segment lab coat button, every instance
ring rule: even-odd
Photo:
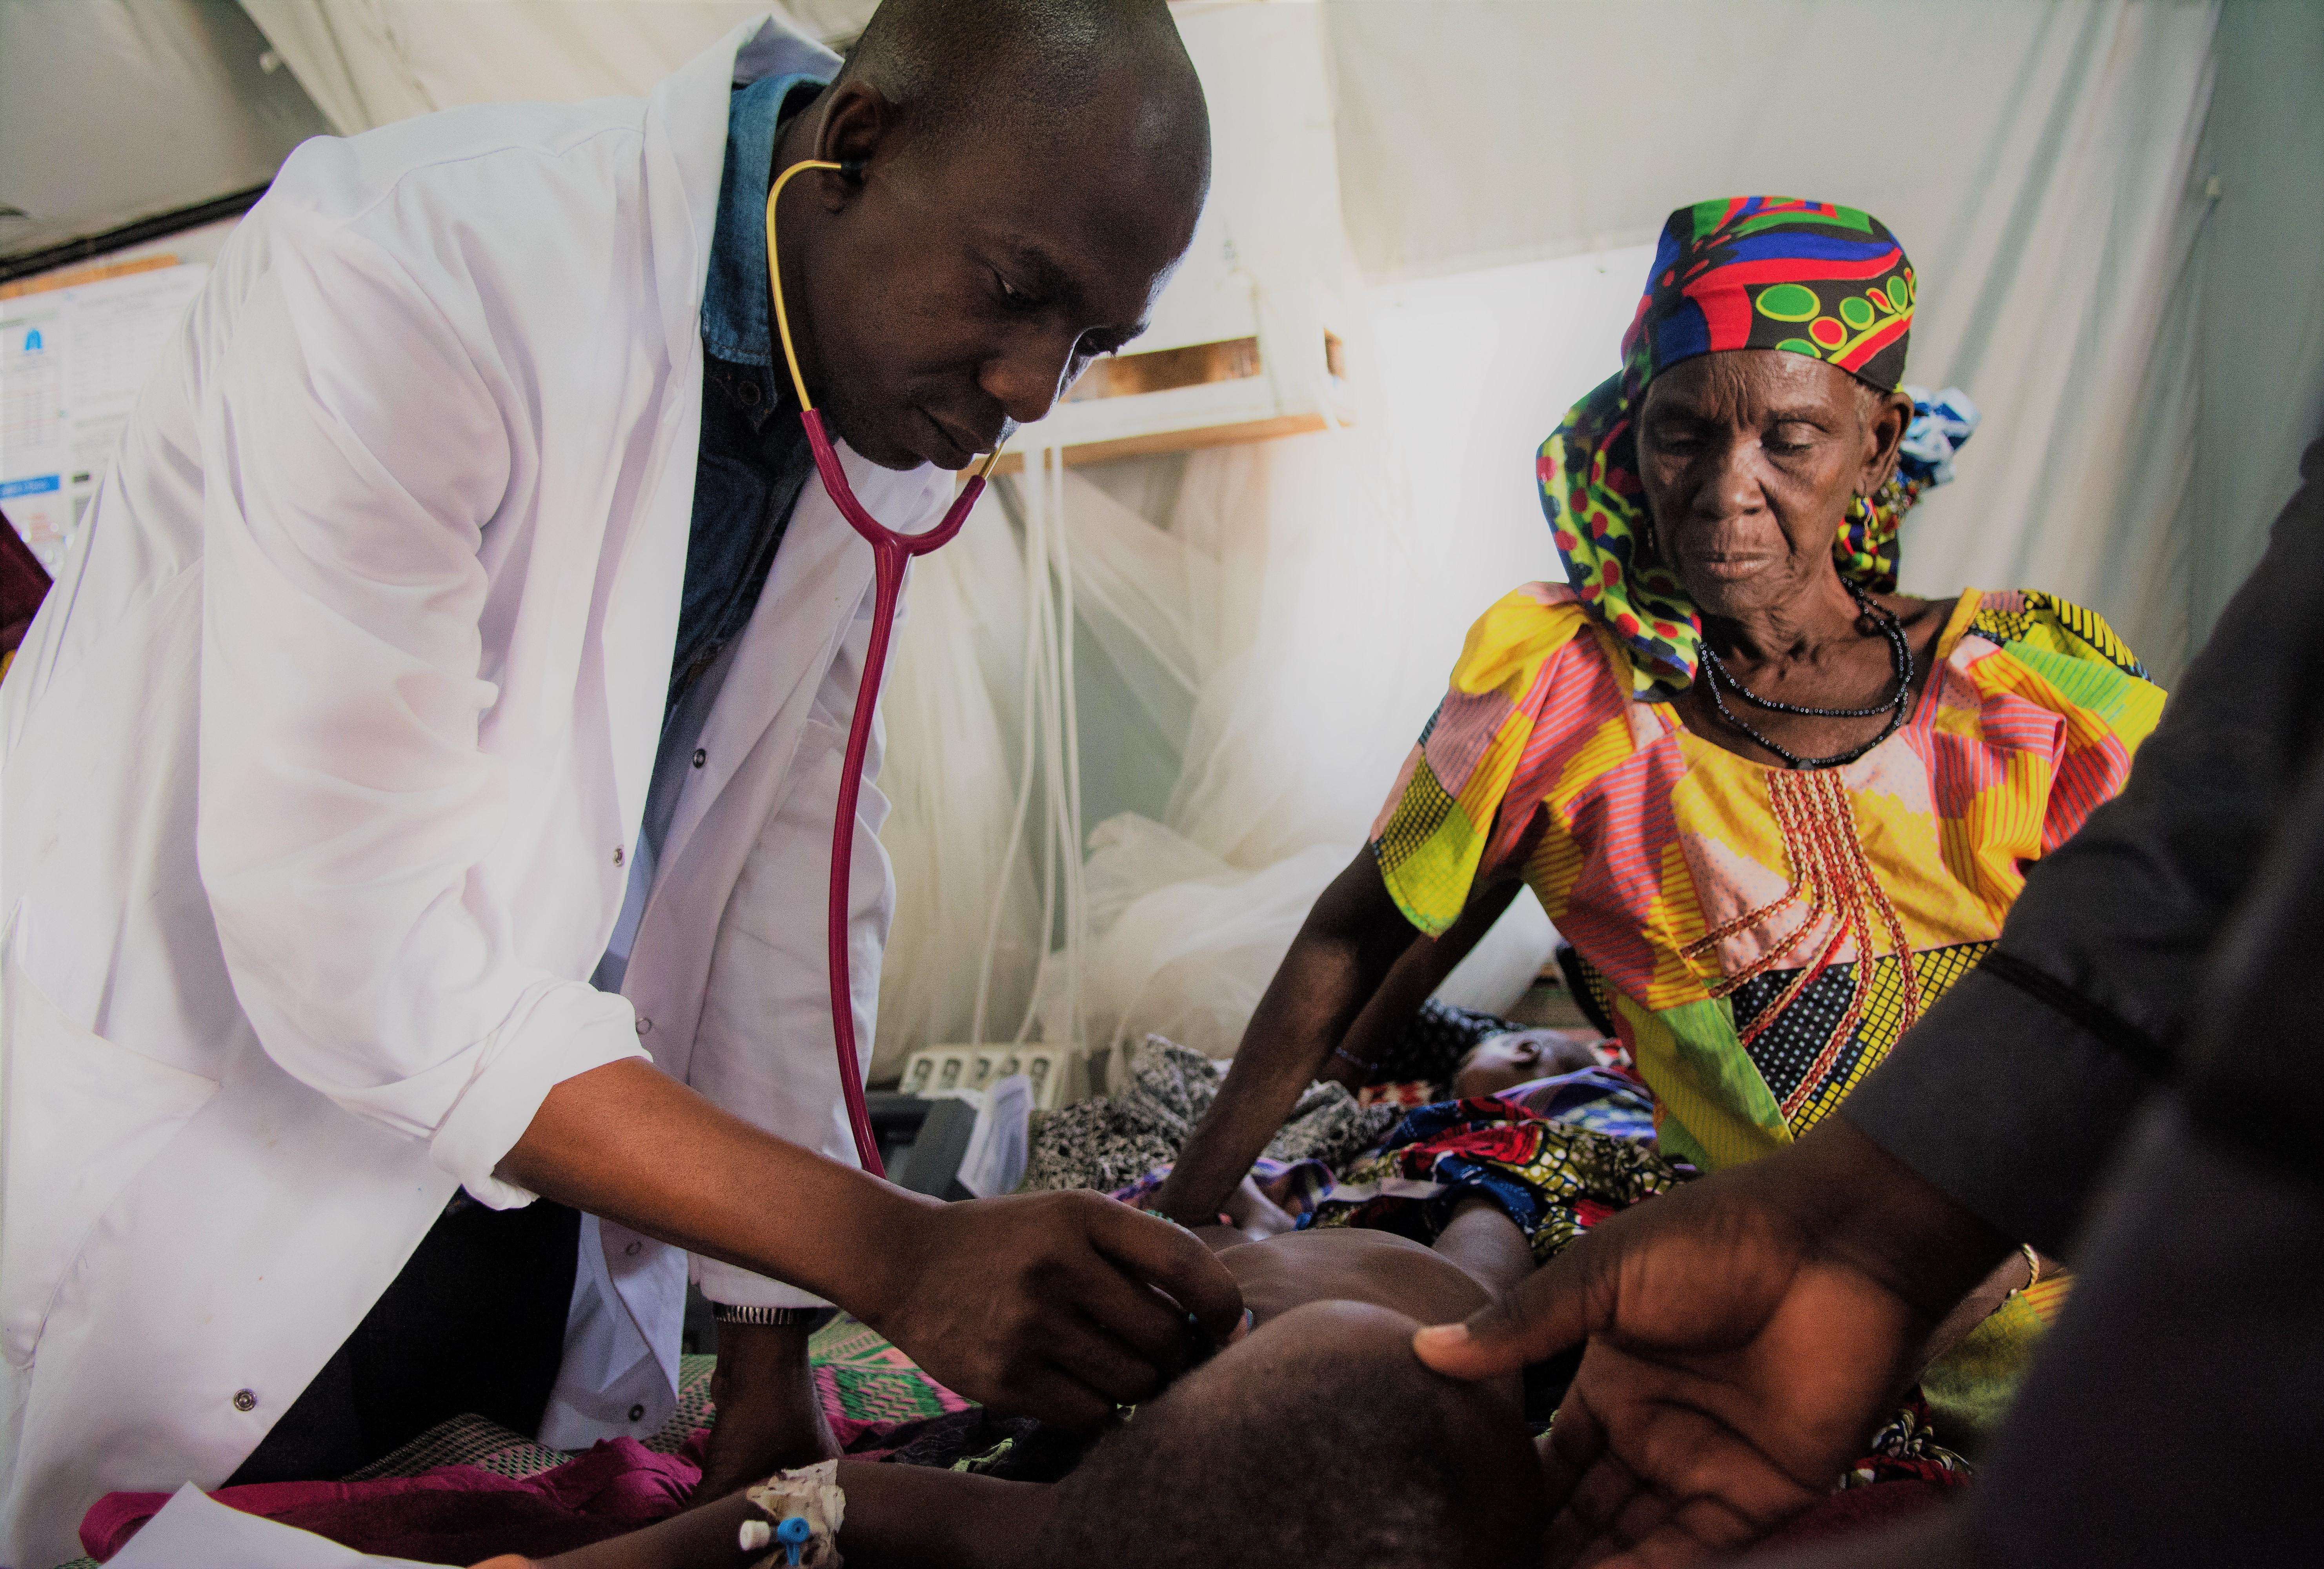
[[[645,1413],[645,1407],[641,1403],[631,1407],[629,1413],[629,1420],[633,1423],[641,1421]]]
[[[625,850],[617,844],[612,852],[612,861],[613,865],[618,868],[623,865],[625,862]]]
[[[254,1391],[244,1389],[236,1392],[232,1398],[232,1404],[238,1412],[247,1413],[254,1409],[257,1403],[257,1398]]]
[[[693,766],[697,769],[703,768],[706,763],[707,755],[706,749],[696,748],[693,755]]]
[[[625,1256],[633,1257],[637,1256],[641,1251],[641,1241],[632,1241],[624,1249]]]

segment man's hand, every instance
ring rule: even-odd
[[[1057,1191],[918,1208],[910,1232],[882,1244],[895,1269],[881,1298],[853,1308],[942,1383],[983,1403],[1084,1430],[1103,1422],[1116,1405],[1145,1400],[1191,1363],[1204,1343],[1224,1344],[1241,1322],[1242,1297],[1231,1277],[1191,1233],[1168,1222],[1092,1193]]]
[[[1747,1546],[1828,1491],[1920,1364],[1923,1347],[1946,1311],[2008,1250],[2000,1239],[1835,1117],[1793,1150],[1699,1181],[1606,1222],[1505,1298],[1462,1324],[1421,1330],[1415,1345],[1424,1362],[1456,1377],[1484,1378],[1590,1342],[1546,1445],[1544,1471],[1554,1510],[1549,1562],[1659,1569],[1694,1563]]]
[[[1094,1426],[1118,1403],[1146,1398],[1188,1362],[1198,1343],[1185,1323],[1191,1313],[1208,1340],[1222,1344],[1241,1322],[1240,1291],[1199,1241],[1176,1225],[1087,1191],[1038,1194],[947,1204],[902,1189],[768,1135],[716,1107],[647,1063],[629,1059],[558,1083],[500,1168],[511,1181],[677,1245],[788,1282],[844,1307],[884,1334],[940,1381],[981,1402],[1070,1426]]]
[[[716,1415],[695,1502],[706,1503],[766,1479],[778,1470],[802,1467],[842,1454],[824,1416],[808,1355],[807,1326],[721,1324],[717,1337],[717,1361],[710,1391]]]

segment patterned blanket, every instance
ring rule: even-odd
[[[1633,1076],[1616,1068],[1589,1068],[1545,1081],[1525,1097],[1446,1101],[1406,1112],[1378,1149],[1346,1166],[1300,1223],[1304,1226],[1351,1226],[1394,1232],[1425,1244],[1435,1241],[1462,1195],[1475,1194],[1491,1200],[1521,1229],[1537,1262],[1544,1262],[1605,1216],[1667,1190],[1693,1175],[1692,1168],[1663,1158],[1654,1144],[1651,1100]]]
[[[1118,1094],[1036,1114],[1024,1189],[1091,1188],[1112,1192],[1175,1160],[1182,1145],[1217,1096],[1223,1066],[1159,1036],[1148,1036],[1130,1061],[1129,1084]],[[1265,1155],[1286,1164],[1313,1159],[1336,1164],[1370,1147],[1397,1120],[1396,1107],[1362,1105],[1345,1085],[1320,1081],[1309,1085]]]

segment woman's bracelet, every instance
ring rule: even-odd
[[[1341,1045],[1334,1044],[1331,1049],[1332,1055],[1368,1074],[1377,1068],[1378,1063],[1360,1058],[1348,1052]]]
[[[2039,1256],[2029,1244],[2021,1243],[2018,1250],[2024,1258],[2029,1267],[2029,1278],[2024,1286],[2011,1289],[2005,1296],[2014,1297],[2032,1289],[2042,1279],[2042,1271]]]

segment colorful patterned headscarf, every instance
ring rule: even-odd
[[[1646,287],[1622,344],[1623,369],[1576,404],[1540,448],[1536,467],[1545,507],[1572,586],[1587,607],[1632,651],[1637,696],[1652,701],[1675,695],[1693,681],[1701,634],[1700,615],[1674,571],[1637,560],[1645,503],[1637,467],[1634,420],[1654,375],[1694,355],[1742,348],[1781,349],[1835,365],[1885,392],[1901,384],[1915,294],[1914,270],[1887,228],[1868,213],[1831,204],[1773,196],[1710,200],[1674,211],[1665,224]],[[1953,389],[1932,401],[1915,392],[1917,414],[1895,478],[1850,508],[1833,542],[1841,575],[1877,593],[1895,587],[1897,520],[1925,488],[1950,477],[1950,453],[1976,425],[1976,410]]]

